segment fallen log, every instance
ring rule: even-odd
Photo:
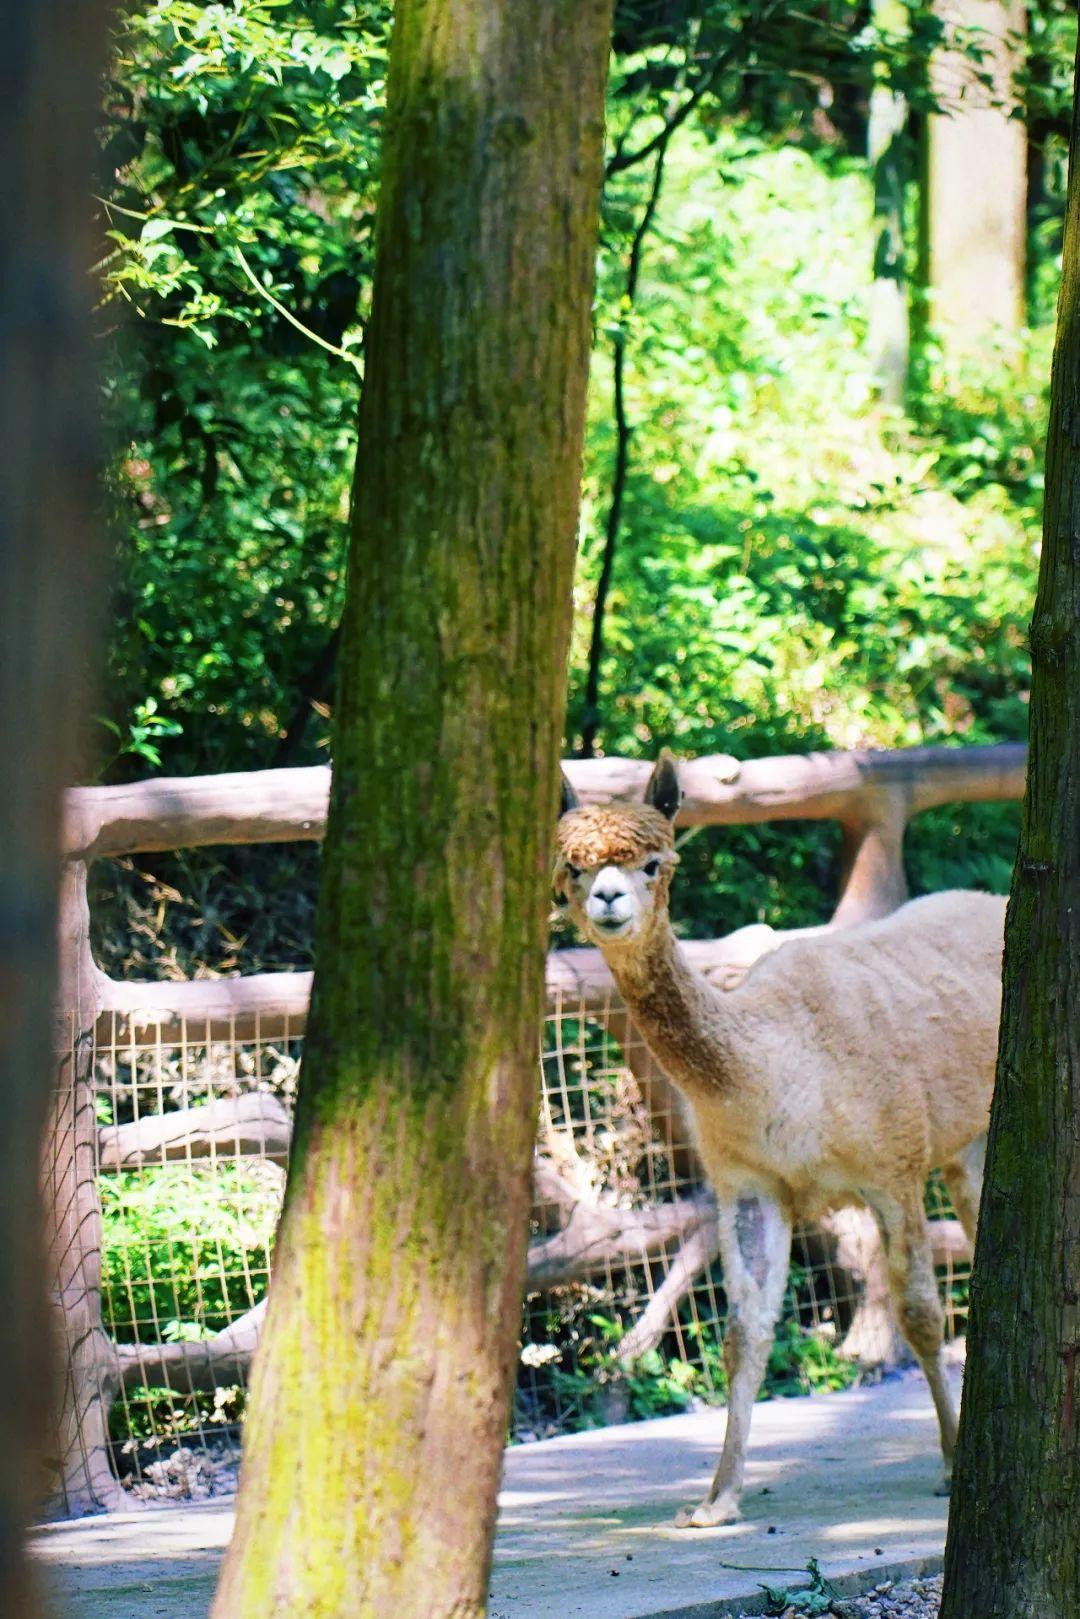
[[[151,1115],[128,1124],[101,1127],[98,1133],[98,1165],[103,1172],[140,1168],[193,1159],[251,1156],[286,1165],[292,1133],[291,1115],[279,1099],[269,1093],[255,1092],[177,1111]]]
[[[710,1218],[701,1222],[688,1236],[673,1260],[665,1278],[632,1328],[624,1335],[619,1348],[619,1360],[626,1366],[658,1346],[676,1316],[679,1304],[692,1289],[701,1273],[711,1265],[719,1255],[719,1240],[715,1218]]]
[[[850,1304],[852,1318],[839,1346],[841,1354],[866,1366],[895,1366],[910,1357],[899,1332],[889,1292],[884,1252],[873,1217],[866,1210],[853,1207],[837,1211],[798,1233],[805,1251],[823,1254],[838,1301]],[[707,1217],[688,1230],[663,1280],[637,1321],[621,1340],[618,1359],[627,1365],[658,1346],[672,1325],[683,1298],[691,1292],[701,1274],[720,1256],[716,1221]],[[971,1249],[962,1227],[957,1220],[940,1220],[929,1222],[934,1267],[971,1261]]]
[[[659,1254],[666,1244],[677,1240],[681,1245],[661,1286],[621,1343],[619,1358],[627,1364],[658,1345],[669,1327],[679,1303],[718,1253],[713,1201],[707,1194],[663,1205],[627,1210],[578,1200],[566,1229],[530,1245],[525,1291],[545,1291],[586,1279],[614,1263],[638,1264]],[[265,1299],[214,1337],[204,1340],[151,1345],[116,1344],[116,1363],[120,1383],[126,1388],[140,1385],[169,1387],[182,1394],[245,1382],[268,1306]],[[969,1259],[971,1251],[959,1222],[950,1220],[930,1222],[935,1265]],[[889,1341],[884,1335],[875,1340],[882,1354],[889,1354]],[[864,1341],[862,1360],[871,1347]]]
[[[632,1210],[582,1200],[577,1203],[564,1229],[529,1246],[526,1276],[526,1291],[544,1291],[584,1280],[617,1264],[639,1264],[661,1252],[666,1245],[683,1240],[689,1231],[712,1215],[712,1198],[703,1193],[694,1197]]]
[[[205,1340],[152,1344],[120,1344],[116,1346],[121,1384],[126,1388],[140,1385],[168,1387],[179,1393],[206,1391],[245,1382],[261,1331],[267,1307],[265,1298],[216,1336]]]

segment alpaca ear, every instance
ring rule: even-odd
[[[670,751],[664,747],[659,755],[646,789],[644,800],[645,804],[657,810],[671,821],[675,819],[682,801],[682,793],[679,785],[676,762]]]
[[[579,807],[579,800],[566,775],[565,771],[561,770],[561,797],[560,816],[565,814],[569,811]]]

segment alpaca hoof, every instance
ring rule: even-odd
[[[949,1497],[951,1494],[951,1475],[945,1475],[933,1491],[936,1497]]]
[[[683,1509],[676,1515],[675,1526],[681,1529],[687,1528],[694,1529],[710,1528],[734,1523],[740,1520],[741,1512],[737,1501],[730,1497],[721,1497],[712,1502],[705,1501],[693,1509]]]

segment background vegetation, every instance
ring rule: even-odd
[[[741,757],[812,748],[1006,740],[1024,735],[1027,672],[1024,630],[1034,580],[1052,305],[1060,240],[1062,87],[1070,48],[1068,7],[1032,9],[1028,114],[1040,155],[1031,201],[1031,332],[957,375],[926,338],[918,352],[906,415],[876,410],[865,339],[872,266],[872,191],[864,155],[870,75],[886,73],[920,105],[933,19],[916,5],[905,37],[875,33],[862,6],[829,4],[795,25],[779,5],[643,4],[619,9],[567,744],[623,753],[729,751]],[[99,780],[326,760],[354,433],[370,272],[389,7],[271,0],[205,5],[159,0],[121,18],[102,132],[103,324],[112,449],[108,486],[115,532],[114,614],[94,771]],[[305,963],[316,852],[275,849],[157,859],[99,877],[100,949],[113,967],[170,974]],[[829,828],[701,832],[687,849],[678,906],[688,932],[721,932],[755,918],[798,924],[824,915],[837,852]],[[1016,829],[1012,811],[977,807],[926,819],[910,839],[912,887],[1004,885]],[[609,543],[619,444],[613,401],[612,355],[621,355],[627,461],[614,546]],[[592,648],[598,592],[603,591],[603,643]],[[672,107],[691,111],[671,132]]]
[[[1051,327],[1059,264],[1067,100],[1076,13],[1058,0],[1030,4],[1020,112],[1030,135],[1029,330],[957,368],[923,326],[903,412],[877,405],[866,340],[873,261],[873,186],[865,157],[869,92],[876,79],[905,91],[917,126],[929,107],[927,60],[942,31],[928,5],[911,3],[893,33],[874,24],[877,8],[832,0],[799,13],[770,0],[622,0],[618,7],[567,737],[568,751],[766,754],[824,748],[1005,741],[1025,736],[1028,673],[1025,638],[1037,563]],[[101,328],[110,441],[106,495],[114,530],[113,628],[88,778],[107,781],[326,761],[370,271],[390,6],[371,0],[156,0],[120,14],[101,127]],[[317,851],[309,845],[139,858],[95,871],[96,950],[110,972],[171,976],[308,965]],[[680,928],[704,936],[760,919],[791,926],[827,916],[839,850],[832,827],[702,831],[686,841],[676,901]],[[911,888],[1007,887],[1017,828],[1012,807],[972,806],[922,816],[907,840]],[[159,1292],[168,1279],[132,1275],[126,1223],[107,1208],[109,1283],[128,1291],[132,1334],[163,1313],[179,1332],[211,1329],[228,1300]],[[778,1349],[773,1378],[800,1387],[845,1375],[796,1333]],[[629,1394],[635,1411],[683,1404],[696,1391],[667,1364]],[[240,1275],[267,1233],[240,1214],[223,1239]],[[138,1228],[174,1223],[166,1184],[145,1176]],[[598,1320],[591,1350],[599,1403],[612,1326]],[[199,1209],[183,1242],[199,1275]]]

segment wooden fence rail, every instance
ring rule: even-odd
[[[86,870],[96,858],[208,845],[319,839],[325,827],[330,769],[317,767],[73,789],[66,795],[61,916],[61,987],[56,1025],[59,1079],[46,1170],[59,1326],[66,1359],[54,1509],[72,1514],[126,1503],[108,1463],[107,1409],[122,1381],[131,1381],[150,1352],[115,1345],[103,1329],[101,1311],[101,1216],[96,1175],[130,1162],[167,1161],[171,1153],[236,1151],[238,1141],[274,1139],[270,1156],[281,1159],[288,1136],[278,1115],[160,1120],[98,1132],[91,1058],[95,1039],[107,1045],[283,1039],[303,1033],[312,975],[286,972],[178,983],[120,982],[101,972],[91,953]],[[902,855],[904,830],[914,814],[945,803],[1019,799],[1024,790],[1025,749],[1009,746],[815,754],[739,761],[717,754],[683,764],[683,826],[748,824],[782,820],[833,819],[843,828],[839,903],[825,928],[842,927],[886,913],[907,898]],[[548,1001],[594,1009],[620,1038],[628,1025],[599,952],[581,949],[554,953],[547,962]],[[687,947],[701,969],[725,988],[737,983],[755,959],[787,936],[752,926],[720,940],[697,942]],[[651,766],[645,761],[567,761],[565,768],[582,802],[640,797]],[[643,1050],[631,1064],[675,1161],[690,1162],[691,1148],[679,1135],[679,1111],[666,1078]],[[684,1210],[687,1242],[674,1275],[706,1263],[714,1251],[709,1224],[696,1204]],[[545,1278],[585,1262],[564,1229],[531,1258],[530,1272]],[[205,1345],[171,1345],[151,1358],[174,1377],[196,1356],[214,1359]],[[604,1239],[652,1246],[674,1217],[671,1210],[649,1228]],[[225,1358],[248,1355],[255,1333],[230,1329],[219,1347]]]

